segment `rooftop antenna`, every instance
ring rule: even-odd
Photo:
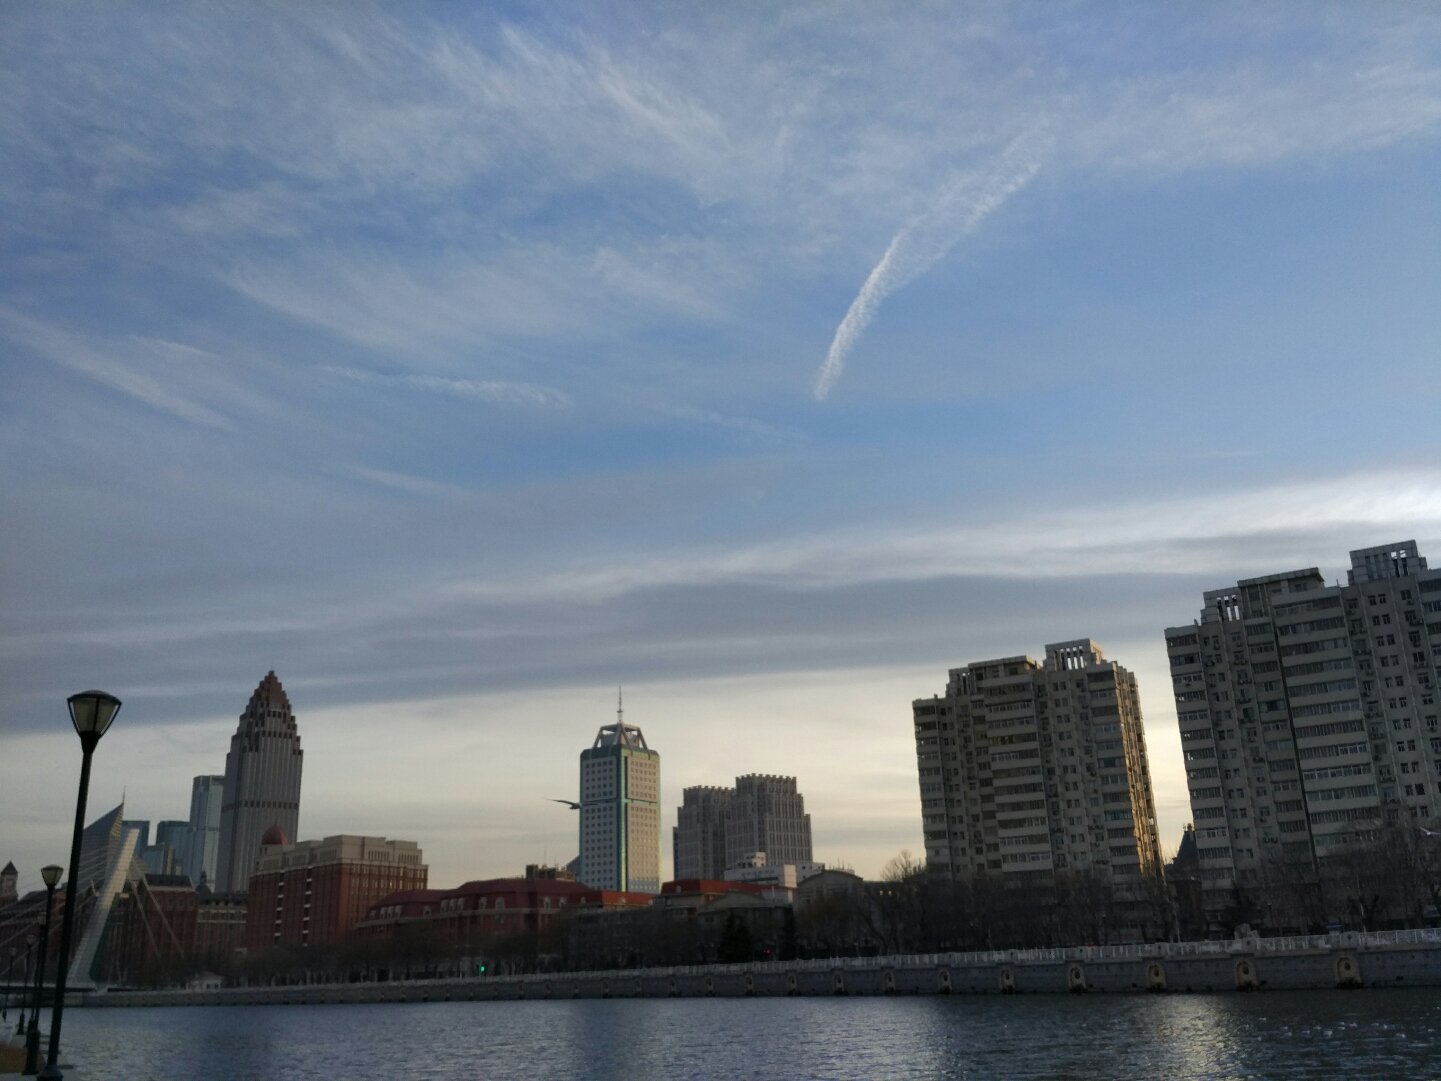
[[[623,724],[623,687],[618,685],[617,710],[617,721],[618,725]]]

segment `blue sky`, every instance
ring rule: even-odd
[[[1195,617],[1202,589],[1294,566],[1341,573],[1348,549],[1412,537],[1441,560],[1441,303],[1441,16],[1429,5],[872,5],[813,5],[10,5],[0,16],[0,636],[0,776],[5,852],[25,873],[62,855],[68,828],[43,797],[70,788],[78,757],[62,711],[67,693],[98,684],[127,701],[98,764],[94,809],[126,792],[137,816],[183,817],[191,774],[217,771],[249,690],[273,666],[292,695],[307,752],[301,833],[373,832],[419,840],[441,885],[574,855],[574,823],[542,798],[574,791],[577,753],[610,716],[616,683],[662,758],[666,798],[752,770],[798,774],[814,818],[818,855],[870,873],[920,837],[908,701],[942,688],[946,667],[1087,635],[1140,675],[1165,845],[1188,819],[1160,630]]]

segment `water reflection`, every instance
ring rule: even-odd
[[[1432,991],[1369,991],[1226,995],[781,999],[688,999],[77,1010],[66,1026],[67,1055],[88,1079],[119,1078],[161,1081],[339,1078],[489,1079],[580,1078],[589,1081],[659,1081],[680,1078],[813,1079],[829,1081],[949,1078],[1168,1078],[1441,1077],[1441,1002]]]

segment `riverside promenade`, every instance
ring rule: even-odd
[[[593,998],[1081,993],[1206,992],[1441,986],[1441,929],[1418,930],[1210,941],[823,959],[379,982],[322,983],[196,991],[100,991],[75,995],[75,1005],[94,1007],[413,1002]]]

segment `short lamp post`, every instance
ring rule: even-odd
[[[0,1013],[0,1017],[8,1021],[8,1009],[10,994],[10,984],[13,977],[13,972],[14,964],[18,949],[15,945],[8,946],[8,961],[6,973],[6,992],[4,1008]]]
[[[27,934],[25,938],[25,954],[22,987],[27,989],[29,985],[30,966],[33,950],[36,940],[36,936],[33,932]],[[26,1019],[27,1013],[24,1003],[23,990],[20,998],[19,1019],[15,1035],[20,1038],[26,1035]]]
[[[65,994],[71,947],[83,828],[93,752],[121,707],[120,699],[102,691],[92,690],[70,696],[68,705],[73,725],[80,739],[83,755],[69,865],[68,884],[65,897],[60,948],[54,990],[54,1001],[46,1067],[40,1076],[47,1081],[64,1081],[58,1063]]]
[[[38,1066],[40,1033],[38,1019],[41,1006],[43,984],[47,959],[48,937],[51,921],[54,891],[64,871],[59,865],[47,865],[41,872],[46,889],[46,910],[40,938],[40,949],[30,1018],[26,1042],[26,1058],[23,1073],[30,1076],[38,1073]]]

